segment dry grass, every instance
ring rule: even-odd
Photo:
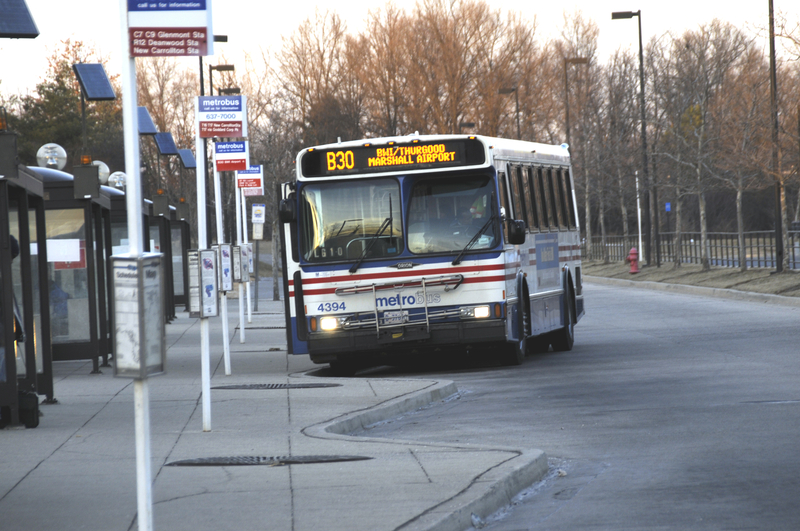
[[[800,297],[800,271],[791,271],[777,274],[771,269],[750,269],[744,272],[733,268],[712,267],[709,271],[703,271],[700,265],[684,264],[677,268],[670,262],[660,267],[642,267],[639,274],[630,274],[630,265],[618,262],[607,264],[599,262],[583,262],[583,275],[625,279],[636,281],[648,281],[729,289],[787,296]]]

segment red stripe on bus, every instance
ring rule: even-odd
[[[348,282],[360,280],[389,279],[436,274],[458,274],[462,273],[501,270],[506,268],[506,264],[493,264],[491,265],[441,268],[426,270],[414,270],[356,275],[342,275],[327,277],[312,277],[303,279],[303,284],[314,284],[338,282],[344,281]],[[294,286],[293,279],[289,279],[289,285]]]

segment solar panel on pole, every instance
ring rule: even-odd
[[[36,38],[39,34],[38,29],[26,4],[25,0],[0,0],[0,38]]]
[[[190,149],[179,149],[178,153],[180,157],[181,163],[184,169],[196,169],[196,160],[193,153]]]
[[[154,135],[158,132],[154,123],[146,107],[142,106],[138,106],[138,127],[140,135]]]
[[[178,150],[171,133],[167,132],[155,133],[155,139],[160,155],[177,155],[179,154]]]
[[[92,101],[98,101],[115,100],[116,96],[102,64],[96,63],[86,64],[73,64],[73,69],[77,77],[84,95],[87,100]]]

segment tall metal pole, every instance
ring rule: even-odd
[[[769,31],[770,67],[770,95],[772,130],[772,150],[771,171],[776,180],[775,189],[775,252],[776,272],[783,272],[783,260],[784,254],[782,212],[782,184],[779,166],[779,130],[777,100],[777,82],[773,7],[773,0],[769,0]]]
[[[570,58],[564,58],[564,73],[565,95],[565,108],[566,142],[569,146],[570,142],[570,123],[569,100],[568,75],[568,64],[589,64],[589,59],[585,57],[572,57]]]
[[[643,174],[647,189],[645,192],[648,196],[648,200],[645,203],[645,209],[646,255],[647,264],[651,265],[651,233],[650,212],[651,208],[649,194],[652,189],[654,203],[656,199],[656,193],[649,172],[647,150],[645,91],[642,35],[641,20],[641,9],[636,14],[638,20],[639,44],[640,95],[641,123],[642,158]]]
[[[123,58],[122,80],[123,128],[125,163],[127,178],[126,193],[127,225],[130,256],[141,257],[144,250],[144,228],[142,214],[143,201],[140,170],[140,155],[138,137],[138,124],[135,59],[130,56],[128,37],[128,6],[126,0],[119,0],[121,35],[121,54]],[[153,527],[150,433],[149,388],[148,379],[138,379],[134,380],[135,445],[137,480],[137,513],[138,527],[140,531],[151,531]],[[140,347],[139,356],[144,355],[144,350]]]
[[[570,123],[569,100],[568,77],[567,69],[568,61],[567,57],[564,60],[564,75],[565,97],[565,115],[566,137],[566,141],[567,145],[571,145],[570,138]]]

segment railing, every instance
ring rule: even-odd
[[[754,231],[744,233],[744,259],[748,268],[775,268],[775,231]],[[738,233],[708,233],[709,256],[711,265],[738,268],[740,263]],[[638,248],[638,235],[632,235],[626,238],[622,236],[606,236],[605,253],[609,261],[624,261],[633,247]],[[681,263],[689,263],[700,264],[703,256],[699,232],[682,232],[680,246]],[[800,269],[800,232],[791,230],[788,234],[788,245],[784,252],[788,256],[790,269]],[[676,252],[675,233],[660,233],[661,262],[674,262]],[[591,253],[587,253],[586,244],[582,243],[582,257],[587,260],[601,261],[606,258],[601,237],[593,237],[592,242]],[[644,262],[644,252],[639,249],[640,262]],[[651,259],[656,260],[655,252]]]

